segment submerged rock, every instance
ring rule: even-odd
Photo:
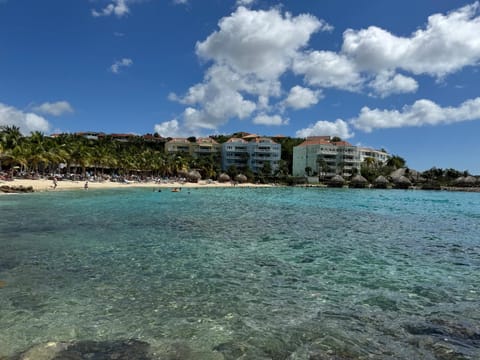
[[[9,358],[8,360],[80,360],[86,359],[93,360],[107,360],[111,359],[120,360],[149,360],[153,359],[150,354],[150,344],[137,340],[118,340],[116,341],[104,341],[100,342],[90,341],[68,342],[49,342],[45,344],[35,345],[26,351]]]

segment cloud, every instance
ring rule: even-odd
[[[468,100],[464,102],[457,107],[441,107],[432,101],[425,99],[418,100],[412,106],[404,106],[401,111],[395,110],[389,110],[371,109],[367,107],[362,108],[359,116],[351,121],[354,127],[366,132],[370,132],[375,129],[388,128],[396,128],[416,126],[449,124],[466,121],[480,120],[480,97]]]
[[[355,135],[350,131],[348,123],[338,118],[335,122],[325,121],[318,121],[306,128],[298,130],[296,133],[297,137],[305,138],[309,136],[319,136],[324,135],[337,136],[343,139],[347,139],[352,137]]]
[[[111,0],[113,1],[106,6],[106,7],[99,11],[97,11],[93,9],[91,13],[94,17],[98,17],[114,15],[120,18],[129,14],[130,10],[127,4],[127,0]]]
[[[117,74],[120,72],[121,68],[124,68],[129,67],[133,65],[133,60],[129,58],[122,58],[122,59],[118,61],[114,61],[116,62],[110,66],[110,71],[115,74]]]
[[[311,15],[305,14],[294,17],[288,13],[282,15],[278,9],[254,11],[241,6],[231,15],[220,20],[219,25],[219,30],[212,33],[204,42],[197,42],[196,47],[197,56],[205,60],[212,60],[219,64],[227,64],[236,72],[240,74],[252,74],[261,79],[276,79],[287,70],[298,50],[307,45],[312,34],[320,30],[330,28],[327,24]]]
[[[8,105],[0,103],[0,126],[18,126],[23,135],[35,131],[48,132],[50,128],[49,122],[44,118],[40,116],[33,113],[27,112],[20,110]]]
[[[173,3],[176,5],[184,5],[188,4],[188,0],[173,0]]]
[[[236,6],[245,6],[247,7],[252,5],[255,1],[256,0],[236,0]]]
[[[196,52],[199,58],[212,63],[205,73],[203,82],[191,86],[185,95],[170,94],[168,99],[182,103],[188,106],[183,115],[184,124],[190,128],[214,129],[232,119],[242,119],[254,115],[255,112],[268,110],[270,97],[279,97],[281,93],[281,83],[279,79],[291,66],[293,59],[302,48],[306,46],[312,34],[320,30],[325,31],[332,29],[329,25],[313,16],[304,14],[294,17],[288,13],[283,14],[278,9],[264,10],[251,10],[241,6],[228,16],[219,21],[219,30],[214,32],[203,41],[196,44]],[[264,114],[260,114],[257,121],[267,121]],[[270,122],[279,121],[279,117],[270,119]]]
[[[405,76],[400,74],[396,74],[392,71],[385,70],[380,72],[376,75],[375,79],[368,84],[374,91],[374,93],[382,98],[386,97],[393,94],[406,93],[416,92],[418,88],[418,84],[416,80],[410,77]]]
[[[288,119],[282,119],[282,117],[278,115],[269,115],[261,113],[262,114],[258,114],[253,120],[253,123],[259,125],[275,126],[288,125],[289,121]]]
[[[310,107],[313,105],[317,104],[319,100],[322,96],[322,94],[320,90],[313,91],[313,90],[296,85],[296,86],[292,87],[288,96],[283,102],[284,106],[289,107],[295,109],[301,109]]]
[[[297,55],[294,60],[293,67],[294,73],[298,75],[304,75],[305,80],[309,85],[330,88],[335,88],[347,90],[358,90],[364,81],[355,63],[346,56],[329,51],[310,51],[312,52]]]
[[[478,15],[479,1],[463,7],[444,15],[440,14],[435,14],[429,17],[425,29],[416,30],[410,37],[400,37],[380,28],[373,26],[358,31],[349,29],[344,33],[342,53],[351,58],[360,69],[370,71],[402,69],[417,75],[426,74],[440,78],[457,71],[468,65],[477,65],[480,60],[480,19]]]
[[[70,104],[66,101],[59,101],[53,103],[47,102],[40,105],[32,108],[32,111],[43,114],[55,116],[61,116],[61,115],[74,112],[74,110]]]
[[[155,124],[154,127],[154,132],[155,132],[164,137],[182,137],[186,135],[182,130],[181,131],[180,125],[177,119],[172,119],[174,120],[167,121],[159,124]],[[187,135],[190,136],[191,134]]]

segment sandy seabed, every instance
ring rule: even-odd
[[[238,184],[233,185],[231,182],[222,183],[214,181],[212,183],[202,180],[197,183],[181,182],[163,182],[159,183],[153,182],[132,182],[124,183],[107,181],[101,182],[88,182],[88,190],[123,188],[166,188],[170,189],[177,188],[195,188],[218,187],[270,187],[273,185],[265,184],[254,184],[250,183]],[[84,190],[85,181],[72,181],[66,180],[58,181],[56,189],[54,189],[54,185],[52,180],[41,179],[37,180],[15,179],[12,181],[0,181],[0,185],[6,185],[12,187],[17,187],[21,186],[26,187],[32,187],[35,192],[52,191],[77,190]]]

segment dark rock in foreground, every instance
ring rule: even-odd
[[[148,343],[136,340],[120,340],[116,341],[105,341],[101,342],[89,341],[82,341],[73,343],[51,342],[44,344],[36,345],[26,351],[9,358],[8,360],[25,360],[29,359],[42,360],[82,360],[86,359],[93,360],[108,360],[112,359],[121,360],[151,360],[150,351],[150,347]]]
[[[0,192],[7,193],[29,193],[34,192],[34,191],[32,186],[25,187],[21,185],[17,186],[13,186],[4,185],[0,186]]]

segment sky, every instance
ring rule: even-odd
[[[163,137],[204,136],[242,131],[270,136],[277,135],[300,137],[319,135],[339,136],[353,144],[387,150],[406,159],[409,168],[424,170],[434,167],[459,169],[480,175],[480,3],[476,1],[438,0],[410,0],[396,1],[372,0],[107,0],[0,0],[0,125],[16,125],[27,136],[32,130],[46,133],[93,131],[142,134],[158,132]]]

